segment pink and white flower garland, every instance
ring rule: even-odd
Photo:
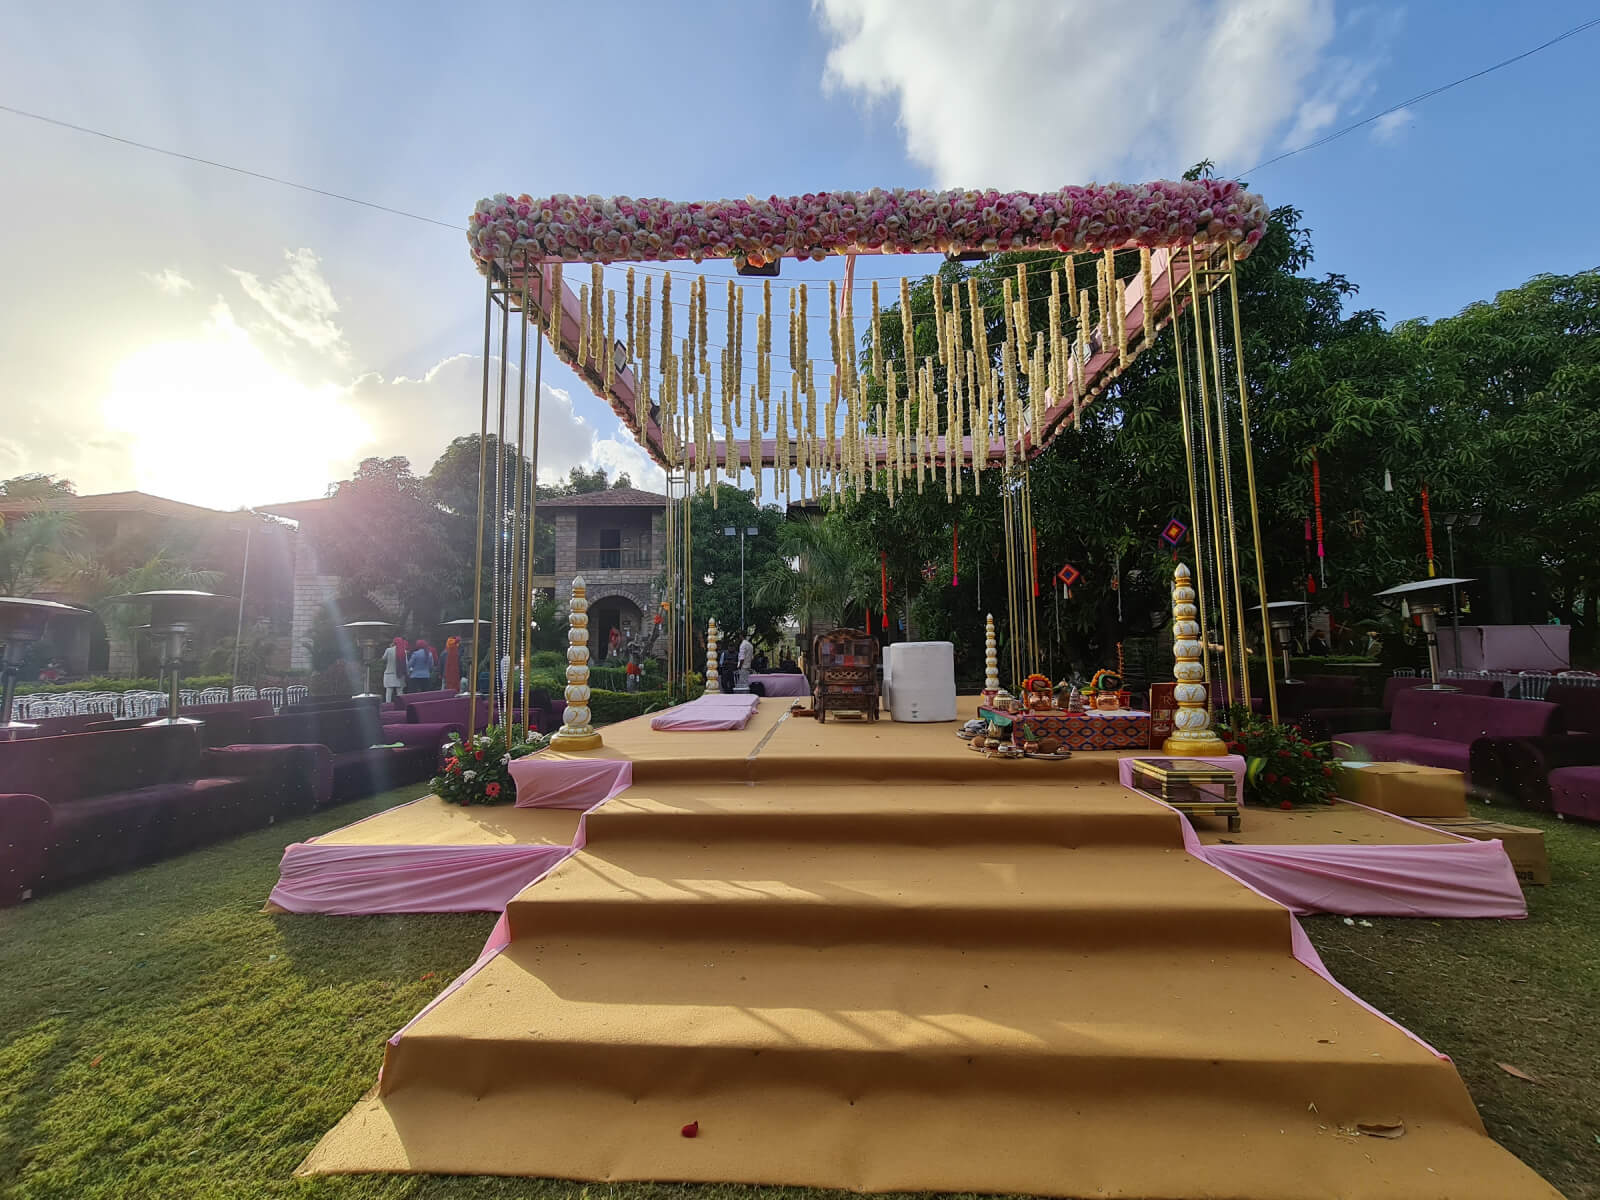
[[[1062,252],[1100,251],[1130,246],[1153,248],[1229,242],[1242,259],[1265,232],[1269,214],[1262,198],[1228,179],[1070,187],[1047,193],[905,189],[808,193],[803,196],[688,203],[649,198],[556,195],[540,199],[502,194],[480,201],[469,221],[468,239],[480,272],[493,260],[613,262],[721,258],[760,263],[784,257],[823,259],[829,255],[852,253],[996,252],[1053,247]]]

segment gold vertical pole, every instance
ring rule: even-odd
[[[1177,367],[1180,413],[1185,454],[1192,532],[1191,544],[1195,559],[1194,583],[1196,588],[1202,664],[1209,695],[1213,679],[1210,656],[1204,585],[1203,541],[1199,532],[1201,517],[1198,499],[1191,414],[1189,407],[1185,360],[1183,354],[1183,340],[1178,311],[1175,304],[1173,310],[1173,340]],[[1170,278],[1171,265],[1169,260],[1168,269]]]
[[[676,620],[676,579],[677,575],[676,520],[674,492],[675,473],[669,468],[672,460],[668,451],[669,467],[666,479],[667,504],[664,519],[666,579],[665,598],[667,607],[662,622],[662,631],[667,635],[667,684],[669,693],[675,697],[677,685]]]
[[[510,285],[508,276],[501,291],[500,367],[495,474],[495,512],[494,545],[495,556],[492,575],[490,701],[490,725],[504,720],[505,688],[498,675],[507,621],[501,584],[502,569],[504,562],[505,515],[504,464],[508,361]]]
[[[487,427],[490,375],[490,353],[492,322],[492,265],[486,276],[485,314],[478,484],[475,570],[474,581],[472,643],[472,660],[469,672],[471,693],[467,734],[469,741],[476,736],[477,676],[480,639],[486,470]]]
[[[1228,248],[1228,276],[1233,323],[1237,383],[1239,394],[1243,443],[1256,565],[1258,593],[1261,605],[1261,614],[1264,648],[1272,645],[1259,514],[1243,356],[1242,328],[1238,295],[1235,258],[1231,244]],[[1270,716],[1274,723],[1278,723],[1279,713],[1274,673],[1269,662],[1266,674]]]
[[[1005,480],[1002,506],[1006,557],[1008,629],[1007,635],[1009,663],[1011,675],[1010,684],[1015,688],[1017,681],[1017,630],[1016,557],[1015,552],[1013,480],[1009,477]]]
[[[1207,293],[1207,309],[1217,410],[1220,466],[1227,522],[1225,533],[1231,560],[1236,636],[1239,655],[1242,702],[1249,707],[1251,700],[1246,624],[1238,541],[1238,532],[1235,515],[1228,427],[1227,397],[1222,383],[1220,349],[1214,291]],[[1271,676],[1271,642],[1265,644],[1267,672]]]
[[[530,691],[528,678],[531,656],[532,613],[534,593],[533,578],[537,557],[536,541],[537,473],[542,405],[542,354],[544,335],[542,325],[536,332],[533,418],[531,428],[531,447],[527,463],[529,497],[527,507],[528,552],[525,576],[526,586],[524,621],[524,640],[522,700],[525,730],[532,731],[528,720]],[[539,284],[540,289],[539,312],[543,318],[545,305],[545,279],[541,264]]]
[[[531,554],[523,561],[521,538],[526,535],[523,522],[525,498],[524,466],[526,449],[528,314],[529,297],[527,260],[524,254],[519,315],[520,336],[517,423],[516,479],[514,483],[513,534],[511,545],[514,560],[511,575],[513,640],[510,644],[511,652],[521,668],[518,690],[519,707],[525,722],[527,711],[527,621],[524,602],[527,563],[531,561]],[[521,640],[521,654],[517,655],[518,635]],[[514,712],[507,722],[508,728],[515,719]],[[531,551],[531,530],[527,530],[529,545]],[[523,587],[518,587],[519,571]]]
[[[1189,314],[1193,325],[1197,360],[1196,364],[1208,481],[1208,503],[1210,510],[1213,545],[1218,583],[1217,597],[1220,643],[1222,647],[1227,690],[1226,707],[1235,701],[1234,672],[1230,629],[1226,598],[1225,563],[1222,547],[1221,520],[1206,370],[1203,333],[1200,324],[1199,293],[1194,252],[1191,246],[1187,251],[1191,302]]]
[[[1035,532],[1031,501],[1031,470],[1024,464],[1022,480],[1022,492],[1024,504],[1024,512],[1026,559],[1029,574],[1023,592],[1028,611],[1027,623],[1029,636],[1028,673],[1037,673],[1039,669],[1039,646],[1037,612],[1038,605],[1035,588],[1038,577],[1037,549],[1035,543]]]

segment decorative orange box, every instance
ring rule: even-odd
[[[1173,730],[1173,718],[1177,707],[1174,697],[1175,682],[1153,683],[1150,688],[1149,708],[1151,716],[1151,733],[1150,748],[1161,749]]]

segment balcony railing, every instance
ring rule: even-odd
[[[651,569],[654,565],[650,549],[577,549],[577,551],[577,568],[581,571],[631,569]]]

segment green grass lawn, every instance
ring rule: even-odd
[[[749,1199],[756,1189],[657,1185],[591,1186],[521,1180],[370,1177],[295,1181],[290,1173],[313,1144],[375,1082],[385,1039],[476,957],[495,920],[491,914],[365,918],[262,915],[283,845],[410,798],[413,788],[353,804],[0,913],[0,1194],[19,1197],[544,1197]],[[1373,921],[1370,928],[1321,917],[1306,923],[1333,971],[1352,988],[1457,1059],[1493,1133],[1576,1200],[1600,1198],[1600,1049],[1594,1036],[1600,985],[1600,830],[1524,816],[1521,823],[1546,826],[1556,885],[1532,889],[1530,922]],[[810,1191],[768,1189],[762,1200],[821,1195]],[[1501,1061],[1537,1078],[1531,1083],[1500,1070]]]

